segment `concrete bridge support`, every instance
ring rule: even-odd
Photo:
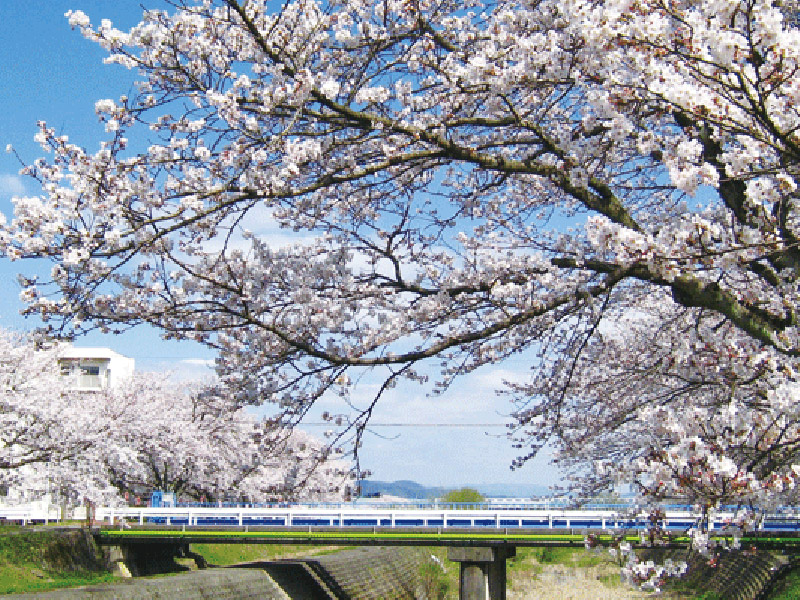
[[[505,600],[507,580],[506,575],[506,560],[516,555],[516,547],[451,547],[448,551],[448,560],[460,563],[460,600]]]
[[[107,548],[109,562],[113,573],[118,576],[125,577],[135,577],[169,572],[174,571],[176,557],[192,557],[188,544],[130,544],[118,546],[111,546]]]

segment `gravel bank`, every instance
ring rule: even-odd
[[[619,569],[612,566],[604,566],[580,568],[574,568],[562,565],[542,565],[542,571],[535,576],[526,575],[520,580],[513,579],[507,593],[507,600],[551,600],[555,598],[562,600],[628,600],[653,598],[653,595],[630,589],[619,581]]]

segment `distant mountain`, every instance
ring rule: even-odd
[[[547,496],[551,496],[555,493],[549,486],[537,484],[476,484],[478,485],[466,486],[475,488],[486,497],[497,498],[530,498]]]
[[[467,484],[456,486],[440,486],[435,487],[425,486],[413,481],[405,480],[390,482],[370,480],[362,480],[360,484],[361,488],[361,497],[380,495],[396,496],[411,499],[431,499],[443,496],[449,491],[466,487],[475,489],[485,496],[495,498],[527,498],[552,495],[552,492],[548,486],[533,484]]]
[[[361,497],[367,497],[379,495],[383,495],[396,496],[411,499],[432,499],[445,492],[444,488],[427,487],[413,481],[403,480],[390,482],[367,480],[360,481],[361,493]]]

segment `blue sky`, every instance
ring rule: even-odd
[[[106,17],[124,31],[139,22],[142,4],[149,8],[168,8],[164,0],[0,0],[0,151],[11,143],[25,162],[32,162],[43,153],[33,139],[39,119],[93,152],[103,135],[103,128],[96,120],[93,103],[102,98],[117,98],[128,91],[136,75],[120,67],[103,65],[104,51],[70,28],[64,15],[70,9],[84,11],[95,24]],[[518,377],[528,368],[523,356],[496,369],[484,369],[457,383],[444,397],[428,398],[424,387],[401,385],[385,398],[373,419],[374,423],[400,423],[402,427],[374,427],[379,435],[368,434],[362,453],[364,466],[372,471],[375,479],[412,479],[428,485],[453,485],[487,483],[555,483],[557,475],[545,460],[536,460],[512,474],[507,467],[516,454],[503,434],[510,406],[493,395],[494,386],[503,378]],[[161,340],[156,330],[140,328],[120,336],[92,335],[78,341],[77,345],[106,346],[135,359],[139,370],[174,370],[186,376],[199,376],[208,370],[203,364],[213,356],[197,344]],[[28,331],[38,324],[19,315],[17,271],[31,268],[0,259],[0,327]],[[0,156],[0,210],[10,217],[12,195],[37,194],[35,182],[18,177],[19,165],[15,156],[2,152]],[[331,398],[322,400],[319,410],[341,411],[340,400]],[[372,386],[367,382],[357,390],[354,400],[369,398]],[[308,427],[312,433],[321,433],[318,427]]]

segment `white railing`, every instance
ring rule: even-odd
[[[40,507],[18,506],[13,506],[9,507],[0,507],[0,520],[11,521],[19,521],[24,525],[34,522],[42,522],[46,524],[52,521],[58,521],[60,514],[60,509],[54,506]]]
[[[648,527],[648,513],[611,510],[525,509],[493,509],[472,510],[375,508],[346,505],[325,507],[292,505],[284,507],[251,507],[241,506],[219,507],[99,507],[96,512],[96,518],[109,524],[129,522],[192,526],[205,525],[300,527],[423,527],[443,529],[465,527],[510,529],[514,528],[559,529],[614,529],[622,527]],[[666,511],[661,522],[665,528],[686,529],[696,522],[699,516],[692,511]],[[732,513],[716,513],[711,521],[710,529],[719,529],[736,516]]]

